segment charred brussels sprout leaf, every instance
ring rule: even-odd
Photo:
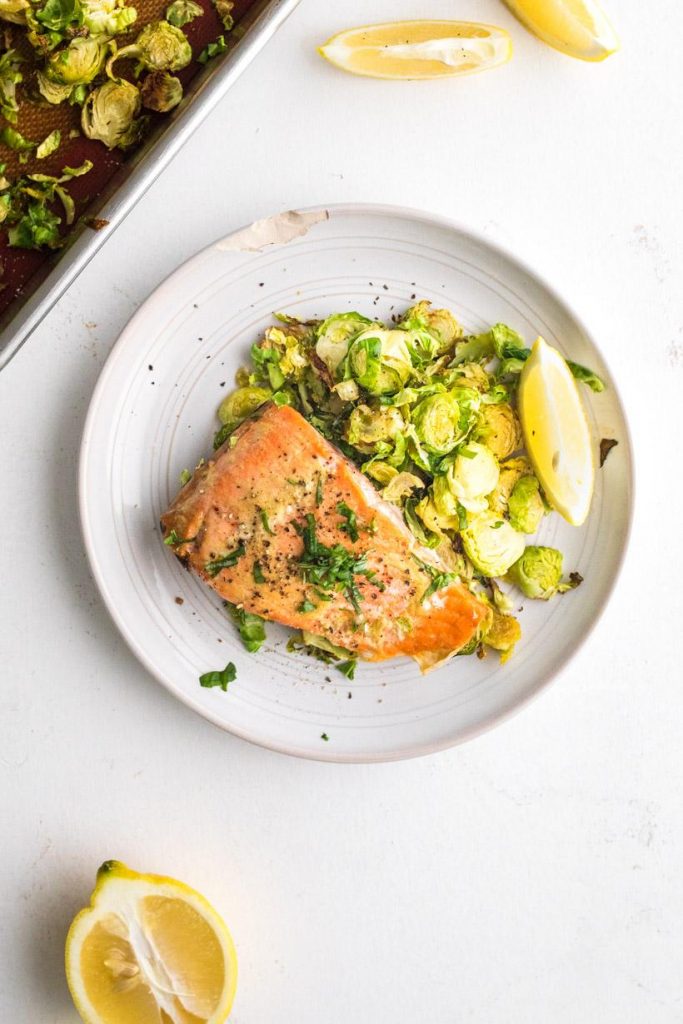
[[[136,74],[139,75],[143,70],[154,71],[177,71],[187,66],[193,57],[190,44],[183,32],[178,28],[166,21],[157,21],[149,24],[143,29],[133,43],[117,51],[107,62],[107,73],[114,79],[113,68],[115,63],[123,58],[136,60]]]
[[[135,8],[126,4],[123,0],[81,0],[84,27],[88,29],[91,36],[99,36],[103,39],[107,39],[125,31],[137,20],[137,12]]]
[[[18,109],[16,90],[17,85],[22,82],[23,76],[20,68],[24,58],[13,49],[8,49],[0,58],[0,112],[11,124],[16,124]]]
[[[36,200],[28,203],[25,213],[8,231],[9,245],[16,248],[33,249],[45,248],[56,249],[61,245],[59,230],[61,219],[40,201]]]
[[[37,144],[33,141],[27,139],[17,130],[9,126],[4,126],[0,131],[0,141],[16,152],[24,153],[34,149]]]
[[[54,129],[43,141],[37,148],[35,156],[39,159],[45,159],[57,150],[61,143],[61,133],[58,129]]]
[[[226,601],[226,606],[238,630],[244,646],[251,654],[259,650],[266,638],[266,633],[263,619],[259,616],[248,612],[244,609]]]
[[[165,15],[166,21],[177,28],[181,28],[204,14],[203,8],[193,0],[174,0],[167,9]]]
[[[600,440],[599,453],[599,466],[601,469],[613,448],[617,446],[619,442],[615,439],[604,438]]]
[[[228,47],[224,36],[221,34],[213,41],[208,44],[200,54],[197,59],[199,63],[205,65],[211,60],[225,52]]]
[[[510,580],[515,583],[525,596],[532,599],[548,600],[556,594],[560,588],[563,568],[563,557],[560,551],[553,548],[541,546],[527,546],[521,556],[511,567],[508,574]]]
[[[138,118],[141,105],[140,92],[136,86],[126,81],[108,81],[91,92],[83,106],[81,122],[83,132],[88,138],[100,140],[110,149],[117,148],[126,149],[140,139],[146,126],[146,118]]]
[[[179,79],[167,72],[154,71],[149,73],[145,78],[141,87],[141,97],[143,106],[151,110],[162,113],[168,112],[179,104],[183,95],[183,87]]]
[[[234,26],[234,21],[233,14],[234,4],[233,0],[214,0],[214,8],[226,31],[230,31]]]
[[[570,360],[566,360],[568,366],[574,378],[588,386],[593,392],[600,393],[605,390],[605,383],[599,376],[589,369]]]

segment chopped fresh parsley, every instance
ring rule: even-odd
[[[317,606],[307,599],[306,599],[298,606],[297,611],[301,613],[309,613],[315,610]]]
[[[261,566],[259,562],[255,561],[252,568],[252,574],[254,582],[258,584],[262,584],[265,583],[265,577],[262,570]]]
[[[180,482],[181,486],[185,486],[192,478],[192,472],[186,468],[181,472],[180,477]]]
[[[321,735],[321,739],[326,742],[330,741],[329,740],[329,737],[324,731]]]
[[[453,573],[440,571],[437,567],[428,564],[417,558],[415,559],[420,566],[431,578],[431,582],[423,594],[420,600],[423,603],[436,592],[447,587],[454,582],[458,580],[458,575]]]
[[[175,530],[173,528],[164,540],[164,544],[168,546],[178,546],[183,544],[190,543],[196,540],[196,536],[187,538],[180,538]]]
[[[468,523],[467,516],[467,512],[463,505],[458,501],[457,506],[458,526],[460,531],[466,530]]]
[[[359,538],[359,533],[356,513],[350,508],[346,502],[341,501],[337,503],[336,509],[345,521],[340,526],[340,530],[348,534],[352,542],[356,542]]]
[[[323,499],[323,481],[322,474],[318,474],[317,479],[315,497],[315,501],[316,507],[320,507],[322,503]]]
[[[240,543],[236,549],[215,560],[207,562],[204,567],[206,572],[213,578],[220,572],[225,569],[235,566],[237,562],[245,553],[244,543]]]
[[[324,593],[339,591],[344,593],[356,612],[360,612],[361,595],[355,578],[360,577],[372,580],[376,574],[367,568],[367,559],[365,554],[357,556],[340,544],[329,547],[321,543],[316,537],[316,526],[314,516],[309,513],[306,517],[306,524],[298,528],[304,543],[304,550],[298,564],[304,582],[309,583]]]
[[[224,602],[238,630],[244,646],[251,654],[259,650],[266,638],[265,626],[262,618],[228,602]]]
[[[335,666],[348,680],[353,680],[355,676],[355,672],[357,663],[355,659],[343,661],[336,664]]]
[[[228,685],[236,679],[236,668],[233,662],[229,662],[224,669],[205,673],[199,677],[200,686],[207,688],[220,687],[224,692],[227,691]]]
[[[265,509],[261,509],[260,514],[261,521],[264,529],[269,535],[274,535],[274,532],[270,525],[268,515]]]
[[[503,520],[498,520],[498,521],[491,525],[491,529],[496,530],[501,528],[504,524]]]

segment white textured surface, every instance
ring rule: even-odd
[[[224,913],[236,938],[242,971],[233,1018],[236,1024],[416,1022],[662,1024],[683,1020],[680,956],[683,928],[681,584],[680,396],[683,385],[683,224],[680,101],[683,73],[675,48],[676,0],[661,0],[648,21],[636,0],[610,3],[624,42],[621,54],[596,67],[575,63],[532,41],[495,0],[380,0],[329,5],[303,0],[301,8],[171,167],[0,379],[0,476],[4,501],[0,711],[2,808],[0,1017],[5,1021],[75,1024],[60,966],[67,920],[86,898],[98,862],[114,855],[142,868],[166,871],[202,888]],[[345,200],[385,201],[432,208],[490,232],[555,279],[591,325],[619,379],[635,435],[639,489],[633,547],[618,592],[597,632],[558,683],[521,715],[470,745],[423,761],[357,769],[298,762],[251,747],[216,730],[164,693],[135,662],[113,627],[88,576],[76,518],[76,455],[83,417],[97,373],[120,328],[150,289],[184,258],[213,237],[277,209]],[[400,15],[476,17],[512,27],[517,57],[504,69],[458,82],[400,85],[347,78],[317,60],[312,46],[345,25]]]

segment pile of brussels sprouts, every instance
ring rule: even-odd
[[[123,0],[0,0],[0,21],[21,27],[34,52],[31,62],[11,43],[0,58],[0,142],[19,153],[20,162],[26,163],[31,155],[39,161],[57,152],[63,140],[58,128],[42,140],[26,139],[17,128],[20,83],[25,100],[42,105],[67,103],[81,107],[81,131],[86,137],[100,141],[109,149],[126,149],[141,140],[148,126],[149,116],[143,111],[168,112],[180,103],[184,92],[180,80],[173,74],[191,64],[193,49],[181,28],[205,12],[195,0],[172,0],[163,19],[147,24],[132,42],[119,48],[117,40],[137,19],[137,10]],[[0,222],[7,220],[10,226],[23,221],[23,230],[10,232],[10,244],[26,248],[56,247],[61,243],[59,230],[60,216],[47,209],[39,186],[47,176],[34,173],[0,185]],[[232,0],[214,0],[214,5],[226,31],[232,29]],[[222,34],[197,58],[200,64],[227,48]],[[34,219],[57,222],[51,230],[31,230]]]
[[[218,448],[244,418],[266,401],[293,405],[325,436],[338,446],[377,486],[383,498],[399,507],[406,522],[420,543],[438,551],[446,566],[486,602],[491,612],[479,636],[462,653],[484,654],[484,644],[501,652],[501,660],[507,660],[522,633],[517,619],[511,614],[512,598],[500,587],[500,581],[516,586],[526,598],[546,600],[582,582],[577,573],[563,580],[563,555],[556,549],[527,542],[551,510],[525,451],[516,405],[518,378],[529,353],[520,335],[501,323],[482,334],[466,337],[453,314],[421,300],[392,325],[375,322],[355,312],[334,314],[321,322],[301,322],[282,314],[252,351],[252,367],[238,371],[237,389],[222,402],[218,412],[222,425],[213,442]],[[575,375],[597,391],[604,386],[590,370],[569,364]]]

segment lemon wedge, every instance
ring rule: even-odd
[[[203,896],[177,880],[133,871],[117,861],[109,861],[100,867],[89,907],[81,911],[73,921],[66,940],[66,973],[71,995],[85,1024],[221,1024],[230,1012],[236,986],[236,957],[232,939],[222,919]]]
[[[519,412],[527,452],[549,503],[572,525],[579,526],[586,520],[589,511],[594,487],[595,472],[591,434],[584,407],[572,374],[561,353],[538,337],[521,374],[518,395]]]
[[[466,74],[484,70],[503,64],[510,59],[512,52],[511,38],[505,30],[494,26],[469,22],[451,21],[415,20],[371,25],[347,30],[335,35],[319,48],[319,53],[335,66],[355,74],[384,79],[429,79]]]
[[[528,29],[549,45],[571,56],[588,61],[601,61],[619,49],[619,40],[609,21],[596,0],[505,0],[509,8]]]

